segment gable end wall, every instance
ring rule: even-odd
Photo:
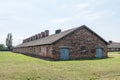
[[[103,57],[107,57],[107,47],[106,43],[92,33],[86,29],[84,28],[80,29],[79,29],[65,37],[60,40],[53,45],[54,57],[54,59],[59,59],[60,57],[60,46],[66,46],[70,47],[70,55],[69,53],[70,59],[74,59],[89,58],[95,58],[95,51],[92,50],[94,50],[98,47],[102,47],[103,49]],[[81,54],[80,50],[80,46],[85,46],[86,48],[87,49],[85,54]]]

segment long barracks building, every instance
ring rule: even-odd
[[[108,57],[107,52],[107,45],[108,43],[102,38],[97,34],[86,26],[84,25],[82,25],[82,26],[71,29],[61,32],[61,30],[60,29],[55,31],[55,34],[51,35],[49,35],[49,30],[45,30],[45,32],[40,32],[42,33],[36,34],[36,35],[23,40],[23,43],[17,46],[13,49],[14,52],[26,54],[31,55],[35,55],[39,57],[48,58],[55,60],[68,59],[74,59],[91,58],[104,58]]]

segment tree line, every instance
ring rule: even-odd
[[[12,34],[10,33],[8,33],[6,39],[5,43],[6,41],[6,45],[2,44],[0,44],[0,51],[11,51],[13,48],[12,42],[13,38],[12,40]]]

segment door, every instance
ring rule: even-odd
[[[70,53],[69,49],[60,49],[60,59],[65,60],[69,59],[69,51]]]
[[[96,51],[96,58],[102,58],[103,57],[102,53],[103,55],[103,49],[101,48],[97,48]]]

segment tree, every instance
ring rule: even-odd
[[[0,51],[7,51],[7,49],[4,44],[0,44]]]
[[[12,34],[10,33],[8,33],[6,40],[6,45],[8,49],[8,50],[12,50]]]

